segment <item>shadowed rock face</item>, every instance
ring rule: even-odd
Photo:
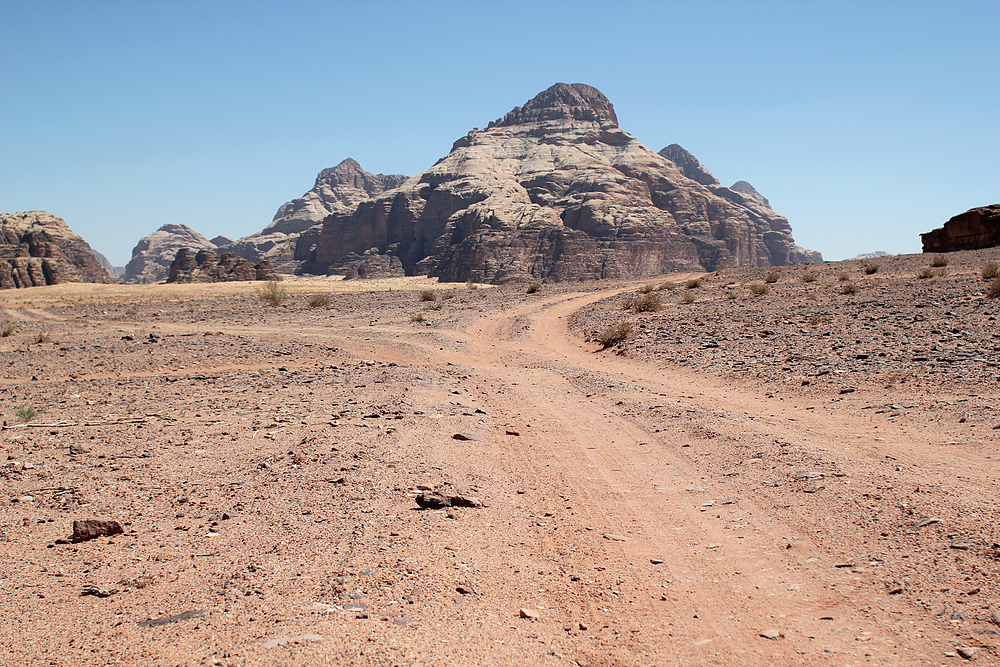
[[[946,252],[986,248],[1000,245],[1000,203],[971,209],[948,220],[943,227],[921,235],[923,253]]]
[[[195,253],[189,248],[181,248],[177,252],[169,270],[168,283],[204,283],[265,280],[275,280],[279,278],[268,261],[264,261],[254,264],[232,252],[228,252],[221,255],[210,249],[203,249]]]
[[[444,280],[500,282],[531,277],[560,280],[603,276],[639,277],[674,270],[703,270],[721,266],[766,266],[801,261],[788,221],[754,199],[719,185],[712,177],[709,186],[688,178],[674,162],[653,152],[619,128],[613,106],[597,89],[580,84],[557,84],[506,115],[456,141],[450,153],[431,168],[406,180],[399,188],[327,217],[302,269],[313,274],[336,271],[345,258],[378,254],[396,258],[406,274],[427,274]]]
[[[43,211],[30,211],[20,213],[0,214],[0,289],[40,286],[69,282],[109,283],[111,279],[91,248],[82,238],[70,230],[64,220]]]
[[[282,205],[275,215],[271,224],[259,233],[241,239],[228,245],[220,245],[220,249],[234,252],[254,263],[267,258],[280,272],[294,273],[315,248],[315,239],[319,236],[321,222],[332,213],[356,207],[359,203],[402,184],[406,177],[401,175],[369,174],[355,160],[348,158],[336,166],[320,172],[312,189],[299,198]]]
[[[159,282],[168,278],[170,268],[178,251],[184,247],[196,251],[204,249],[213,250],[217,247],[202,235],[183,224],[165,224],[155,232],[141,239],[132,251],[132,257],[127,266],[120,282],[134,284]]]

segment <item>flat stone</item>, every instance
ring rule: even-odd
[[[138,624],[139,627],[153,627],[168,624],[195,617],[207,613],[207,610],[189,610],[175,615],[153,619],[149,619]]]
[[[103,587],[93,584],[88,584],[83,586],[81,596],[89,595],[101,598],[109,597],[118,592],[118,588],[111,586],[107,587]]]
[[[1000,627],[1000,610],[998,610],[993,612],[990,616],[990,621]]]
[[[479,435],[463,433],[457,433],[452,436],[453,439],[463,441],[483,441],[483,438]]]
[[[971,660],[981,649],[978,647],[971,647],[961,646],[956,648],[957,653],[964,659]]]
[[[312,633],[307,633],[302,635],[292,636],[286,636],[265,641],[260,645],[264,648],[271,648],[291,643],[300,644],[309,641],[322,641],[324,636]]]
[[[776,641],[784,638],[783,634],[780,630],[771,628],[763,630],[758,635],[763,638]]]
[[[662,559],[656,558],[652,558],[651,560],[650,558],[650,563],[655,565],[662,564],[664,561]]]
[[[612,541],[617,541],[621,542],[628,541],[627,537],[617,534],[612,533],[604,534],[603,538]]]
[[[525,619],[533,620],[537,620],[541,617],[538,611],[530,608],[520,608],[519,613],[519,617]]]
[[[930,517],[917,521],[914,525],[913,523],[913,528],[921,528],[930,525],[935,524],[940,522],[940,519],[936,517]]]
[[[101,536],[108,536],[125,533],[119,521],[96,519],[88,519],[86,520],[75,520],[73,523],[73,534],[71,539],[75,543],[86,541]]]
[[[365,611],[367,608],[367,604],[362,602],[358,602],[356,603],[351,603],[343,605],[343,609],[347,611]]]
[[[395,625],[405,625],[411,623],[412,619],[409,617],[403,616],[393,618],[392,623]]]

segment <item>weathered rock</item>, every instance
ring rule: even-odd
[[[109,597],[119,592],[117,588],[113,586],[104,587],[93,584],[87,584],[82,587],[81,596],[85,596],[89,595],[102,598]]]
[[[430,169],[407,180],[397,188],[327,217],[301,270],[322,275],[347,257],[372,251],[398,259],[407,275],[426,274],[450,281],[502,282],[530,277],[557,280],[618,276],[639,277],[674,270],[704,270],[722,266],[766,266],[801,261],[787,220],[735,191],[691,180],[671,161],[653,152],[619,128],[613,106],[598,90],[582,84],[556,84],[500,119],[456,141],[450,153]]]
[[[127,266],[120,282],[134,284],[159,282],[168,278],[171,267],[179,251],[185,248],[192,251],[192,262],[197,251],[205,249],[214,251],[217,247],[202,235],[182,224],[166,224],[153,233],[141,239],[132,251],[132,257]]]
[[[109,283],[111,278],[85,240],[70,230],[64,220],[43,211],[29,211],[18,213],[0,213],[0,289],[40,286],[71,282]]]
[[[279,278],[268,262],[261,262],[256,265],[232,252],[224,253],[221,257],[212,249],[202,249],[195,255],[190,248],[181,248],[177,253],[169,271],[168,283],[207,283],[240,281],[273,280]]]
[[[661,149],[658,154],[674,163],[686,177],[703,185],[710,185],[721,186],[720,182],[705,168],[701,164],[694,155],[676,143]]]
[[[1000,245],[1000,203],[969,210],[948,220],[943,227],[921,235],[923,253],[936,253],[987,248]]]
[[[224,250],[232,251],[253,262],[269,261],[282,273],[295,273],[314,249],[324,219],[332,213],[356,207],[359,203],[402,184],[407,177],[400,175],[371,174],[365,171],[355,160],[348,158],[336,166],[320,172],[312,189],[299,198],[282,205],[275,215],[271,224],[259,233],[243,238],[224,246]],[[388,277],[381,265],[355,258],[326,273],[331,274],[353,273],[350,277]],[[393,275],[404,275],[401,269]]]
[[[76,543],[85,541],[102,536],[109,536],[124,533],[123,528],[119,522],[114,520],[90,519],[85,520],[74,520],[73,527],[72,542]]]

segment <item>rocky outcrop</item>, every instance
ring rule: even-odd
[[[450,153],[425,172],[412,176],[396,189],[326,217],[302,270],[322,275],[349,257],[376,254],[396,258],[406,274],[427,274],[444,280],[500,282],[527,278],[561,280],[603,276],[639,277],[675,270],[704,270],[722,266],[767,266],[801,261],[801,251],[794,243],[788,221],[750,197],[720,186],[706,170],[701,177],[708,185],[688,177],[673,161],[653,152],[619,128],[613,106],[597,89],[581,84],[557,84],[498,120],[457,140]]]
[[[210,249],[202,249],[196,253],[190,248],[181,248],[177,253],[169,269],[168,283],[204,283],[263,280],[278,280],[277,274],[267,260],[254,264],[232,252],[228,252],[221,255]]]
[[[82,282],[105,283],[112,282],[108,272],[101,266],[92,249],[83,238],[71,231],[64,220],[43,211],[0,214],[0,289],[17,288],[50,285],[68,282]]]
[[[1000,203],[971,209],[948,220],[943,227],[921,235],[923,253],[935,253],[986,248],[1000,245]]]
[[[91,253],[101,266],[108,274],[112,282],[116,281],[119,276],[118,271],[110,261],[102,254],[91,248]]]
[[[319,235],[321,222],[332,213],[354,208],[361,202],[399,186],[405,181],[405,176],[367,173],[355,160],[348,158],[336,166],[320,172],[312,189],[299,198],[282,205],[275,215],[271,224],[259,233],[241,239],[227,246],[219,245],[225,250],[234,252],[251,261],[270,260],[280,272],[295,273],[315,248],[315,242]]]
[[[215,250],[216,246],[203,236],[185,225],[170,223],[162,226],[156,231],[140,240],[133,250],[131,259],[126,266],[121,282],[133,284],[142,283],[155,283],[167,279],[171,265],[180,249],[187,248],[196,252],[203,249]]]
[[[722,184],[706,169],[700,163],[695,156],[677,144],[672,144],[660,150],[658,154],[674,163],[686,177],[703,185],[707,186],[712,185],[718,186]]]

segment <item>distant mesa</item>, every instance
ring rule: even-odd
[[[1000,203],[971,209],[948,220],[943,227],[921,235],[923,253],[935,253],[979,249],[1000,246]]]
[[[847,261],[856,260],[868,260],[877,259],[890,256],[889,252],[881,251],[872,251],[874,252],[862,253],[851,258]]]
[[[796,246],[787,219],[775,213],[765,199],[744,182],[725,189],[691,154],[675,144],[657,154],[619,128],[613,105],[600,91],[587,85],[559,83],[480,130],[475,129],[455,142],[450,152],[430,168],[382,192],[364,191],[371,197],[330,211],[319,226],[304,227],[319,215],[317,188],[282,208],[267,231],[299,233],[291,257],[284,248],[283,266],[297,264],[296,272],[366,276],[423,274],[449,281],[503,282],[526,279],[568,280],[601,277],[641,277],[677,270],[701,271],[730,266],[768,266],[820,260],[819,254]]]
[[[185,248],[191,249],[195,252],[205,249],[214,251],[217,246],[202,235],[183,224],[168,223],[139,241],[132,251],[132,258],[126,266],[120,282],[132,284],[157,283],[168,278],[171,265],[180,249]]]
[[[279,208],[270,225],[260,232],[228,244],[216,243],[221,249],[234,252],[252,262],[267,260],[281,273],[298,273],[303,263],[311,257],[321,230],[323,220],[333,213],[353,209],[360,203],[401,185],[407,178],[402,175],[371,174],[364,170],[356,160],[348,158],[333,168],[324,169],[318,174],[314,186],[301,197],[284,204]]]
[[[228,252],[221,255],[211,249],[203,249],[195,253],[189,248],[181,248],[177,252],[169,270],[168,283],[206,283],[240,281],[275,280],[279,277],[267,260],[254,264],[232,252]]]
[[[70,230],[64,220],[43,211],[29,211],[17,213],[0,213],[0,289],[23,288],[72,282],[111,283],[111,277],[100,261],[104,257],[98,256],[84,239]]]

